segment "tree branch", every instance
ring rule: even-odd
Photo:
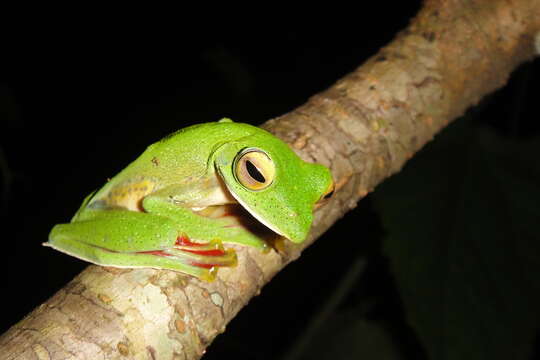
[[[127,270],[90,266],[68,285],[14,326],[0,338],[1,358],[18,359],[79,357],[86,358],[152,357],[197,359],[237,313],[284,266],[299,256],[302,251],[386,177],[399,171],[408,159],[439,131],[486,95],[504,84],[512,70],[536,53],[540,36],[540,0],[428,0],[408,28],[359,68],[339,81],[328,90],[313,97],[304,105],[283,116],[262,125],[290,144],[303,158],[330,166],[337,185],[336,195],[328,205],[317,211],[311,238],[299,247],[288,242],[279,252],[262,253],[256,249],[236,246],[240,262],[237,268],[220,270],[217,282],[207,283],[172,272],[147,269]]]

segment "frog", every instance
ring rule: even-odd
[[[214,281],[219,268],[234,267],[237,263],[235,245],[250,246],[267,252],[274,239],[284,239],[298,244],[306,240],[312,223],[314,210],[332,195],[334,188],[331,172],[326,166],[302,160],[286,143],[262,128],[224,118],[219,121],[193,125],[179,130],[152,144],[135,160],[106,183],[103,187],[87,196],[69,223],[58,224],[53,227],[45,246],[97,265],[121,268],[150,268],[175,271],[207,281]]]

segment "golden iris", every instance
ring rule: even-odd
[[[234,167],[235,175],[236,179],[247,189],[255,191],[262,190],[271,185],[275,177],[275,165],[268,155],[264,152],[258,149],[253,148],[249,148],[244,150],[237,156]]]

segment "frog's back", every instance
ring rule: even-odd
[[[209,160],[216,148],[223,144],[264,130],[258,128],[251,125],[229,121],[221,121],[219,122],[198,124],[181,129],[171,134],[151,145],[135,160],[113,178],[101,189],[96,194],[94,199],[102,199],[118,192],[123,194],[142,187],[145,189],[139,196],[171,184],[177,184],[195,179],[205,174],[208,170]]]
[[[247,124],[230,122],[226,122],[219,122],[199,124],[184,128],[168,136],[153,144],[141,155],[140,159],[148,165],[149,159],[153,169],[161,168],[160,172],[169,172],[187,176],[192,175],[197,172],[206,170],[206,166],[211,156],[215,149],[223,144],[244,137],[263,130]],[[158,166],[154,163],[158,160]]]

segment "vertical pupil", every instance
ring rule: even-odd
[[[252,178],[258,182],[262,183],[266,183],[266,179],[252,162],[248,160],[247,159],[245,163],[246,165],[246,169],[248,173]]]

